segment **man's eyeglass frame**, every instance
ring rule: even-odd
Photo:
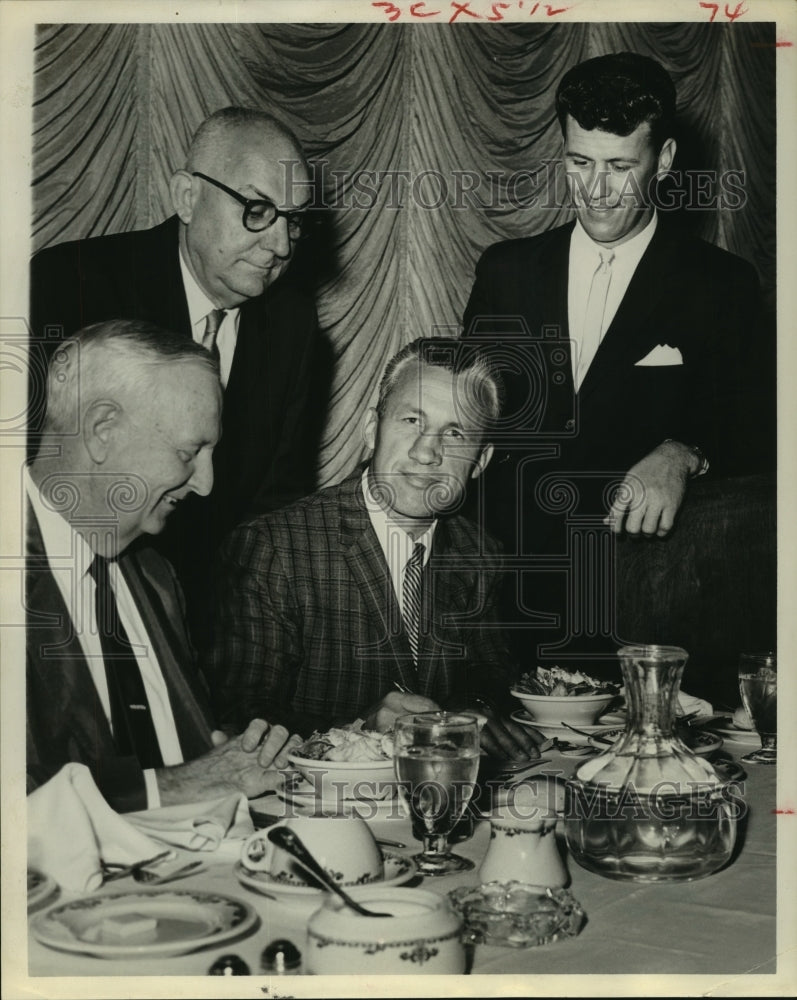
[[[219,181],[201,172],[193,171],[192,175],[200,178],[212,184],[232,197],[244,207],[242,222],[244,228],[251,232],[261,232],[271,227],[280,217],[285,218],[289,237],[294,242],[302,237],[302,227],[305,221],[306,211],[286,210],[280,209],[268,199],[247,199],[238,192]],[[263,211],[262,223],[256,226],[252,225],[252,212]]]

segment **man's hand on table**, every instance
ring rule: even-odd
[[[475,712],[486,720],[481,730],[481,746],[491,757],[520,761],[535,760],[540,757],[538,743],[544,742],[544,736],[535,730],[520,725],[511,720],[501,716],[489,708],[482,706]]]
[[[156,774],[162,806],[200,800],[241,792],[250,799],[275,788],[279,780],[279,769],[288,766],[288,755],[303,741],[299,735],[290,735],[285,727],[279,725],[271,726],[262,719],[251,720],[244,733],[231,737],[218,730],[212,733],[213,748],[195,760],[179,765],[157,769]]]
[[[432,700],[423,696],[396,691],[392,691],[365,712],[363,729],[381,732],[385,732],[393,728],[397,718],[402,715],[440,710],[440,706]]]
[[[617,493],[609,514],[604,522],[611,526],[613,533],[620,533],[623,529],[630,534],[665,537],[671,529],[685,494],[689,477],[697,472],[700,464],[693,450],[685,444],[675,441],[667,441],[657,447],[629,470]]]

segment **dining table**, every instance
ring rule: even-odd
[[[579,934],[542,945],[516,948],[481,943],[469,948],[469,975],[504,977],[478,987],[481,995],[494,995],[498,982],[514,984],[499,996],[527,992],[532,976],[626,976],[676,976],[699,975],[707,985],[727,983],[735,977],[773,975],[779,970],[776,925],[778,824],[785,818],[776,798],[776,766],[750,766],[737,787],[744,803],[733,857],[723,869],[696,881],[648,883],[610,879],[583,869],[569,856],[559,820],[556,837],[569,877],[569,889],[587,914]],[[40,943],[31,932],[28,936],[28,961],[30,977],[205,976],[217,958],[233,953],[239,957],[262,986],[262,995],[273,989],[274,977],[260,969],[263,950],[274,939],[287,939],[305,953],[307,920],[312,909],[269,897],[242,883],[235,871],[242,842],[226,842],[214,853],[202,856],[203,868],[165,888],[231,896],[249,904],[258,917],[254,925],[238,939],[178,955],[117,959],[63,951]],[[471,836],[455,844],[455,851],[475,862],[472,870],[442,877],[416,877],[408,883],[446,895],[458,886],[480,884],[479,868],[489,846],[491,829],[488,819],[476,819]],[[405,845],[394,852],[409,855],[420,850],[406,815],[368,820],[375,837]],[[265,826],[284,815],[287,802],[274,793],[251,802],[254,817]],[[528,773],[571,776],[581,760],[549,750],[545,762]],[[102,885],[96,896],[142,888],[129,879]],[[312,985],[293,975],[293,995],[312,995]],[[417,987],[407,975],[406,994],[392,982],[389,995],[412,995]],[[241,995],[256,995],[251,986],[240,983]],[[466,994],[470,988],[463,985],[447,995]],[[728,748],[736,759],[744,751]],[[765,978],[758,993],[767,993]],[[62,893],[59,902],[73,898]]]

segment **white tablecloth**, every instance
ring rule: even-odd
[[[539,984],[532,989],[528,975],[665,974],[701,974],[719,985],[740,974],[776,972],[776,855],[775,768],[750,766],[744,788],[749,812],[741,827],[737,856],[725,870],[693,883],[646,885],[605,879],[582,869],[567,857],[572,883],[570,888],[587,913],[587,922],[578,937],[527,950],[478,945],[474,952],[472,975],[487,974],[480,995],[519,995],[542,992]],[[259,960],[263,947],[274,938],[289,938],[303,950],[306,915],[249,890],[236,880],[230,853],[210,864],[205,872],[172,885],[236,896],[248,901],[260,915],[261,927],[241,940],[179,957],[117,961],[58,952],[29,939],[30,976],[204,976],[216,957],[233,952],[241,957],[264,985],[272,981],[260,972]],[[418,851],[406,819],[372,822],[374,834],[406,843],[410,854]],[[489,824],[479,823],[472,839],[456,845],[456,851],[480,863],[489,841]],[[424,880],[424,886],[444,893],[458,885],[478,883],[477,872]],[[394,982],[384,995],[410,995],[418,990],[408,976],[405,990]],[[308,978],[291,980],[295,995],[313,995]],[[262,800],[262,811],[278,811],[282,804],[274,797]],[[102,893],[138,887],[128,880],[111,884]],[[552,763],[569,771],[576,765],[572,759],[556,758]],[[489,980],[494,973],[519,977],[509,981]],[[256,996],[254,983],[246,991],[227,995]],[[462,990],[470,996],[473,985]],[[583,995],[594,992],[586,986]]]

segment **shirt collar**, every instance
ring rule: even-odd
[[[645,228],[628,241],[612,248],[615,255],[615,262],[636,266],[650,243],[657,228],[657,213],[654,209],[651,219]],[[602,245],[592,240],[577,218],[571,238],[571,252],[580,260],[592,259],[602,250],[607,249]]]
[[[67,564],[77,570],[79,578],[84,576],[94,558],[95,554],[81,534],[74,529],[66,518],[46,504],[27,467],[24,473],[25,488],[39,527],[45,552],[51,565],[55,560],[60,562],[62,568]]]
[[[363,497],[370,520],[379,540],[389,566],[394,566],[394,559],[398,559],[398,566],[402,569],[417,543],[425,545],[424,566],[428,563],[434,533],[437,525],[436,518],[423,535],[415,539],[396,522],[392,520],[371,493],[368,467],[363,471],[362,482]]]

